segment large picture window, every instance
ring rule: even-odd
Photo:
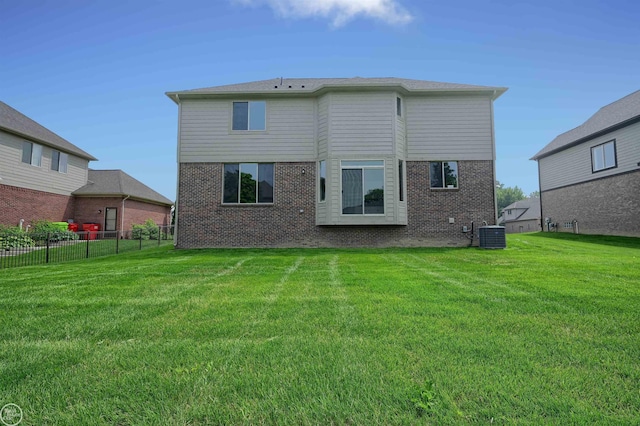
[[[274,165],[270,163],[234,163],[224,165],[224,176],[223,203],[246,203],[250,204],[261,203],[273,203]]]
[[[592,172],[595,172],[611,168],[615,168],[617,165],[615,144],[615,140],[613,140],[602,144],[598,145],[591,148],[592,166]]]
[[[250,101],[248,102],[233,102],[233,109],[232,130],[240,130],[263,131],[266,129],[266,101]]]
[[[433,189],[458,189],[458,163],[455,161],[450,161],[448,162],[430,162],[430,187]]]
[[[63,173],[67,173],[68,154],[53,150],[52,153],[51,169],[58,172]]]
[[[25,141],[23,143],[22,162],[36,166],[41,166],[42,149],[41,145]]]
[[[372,161],[341,161],[342,177],[342,214],[353,214],[357,215],[378,214],[384,214],[384,160],[374,160]]]

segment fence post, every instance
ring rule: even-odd
[[[46,248],[45,263],[49,263],[49,248],[50,234],[51,233],[47,232],[46,241]]]
[[[142,248],[142,232],[140,232],[139,246],[139,250],[143,249]]]
[[[89,241],[90,243],[89,235],[89,231],[86,231],[85,236],[87,242],[86,247],[86,258],[89,258]]]
[[[121,234],[121,232],[117,232],[116,235],[116,254],[119,254],[119,241]]]
[[[161,235],[162,230],[160,226],[158,226],[158,246],[160,246],[161,237],[162,233]]]

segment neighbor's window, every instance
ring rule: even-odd
[[[247,102],[233,102],[233,109],[232,130],[241,130],[264,131],[266,128],[266,101],[249,101]]]
[[[592,172],[595,172],[611,168],[615,168],[617,166],[616,157],[615,140],[612,140],[603,144],[595,146],[591,148],[592,164]]]
[[[25,141],[23,144],[22,162],[36,166],[41,166],[42,149],[41,145]]]
[[[325,201],[326,197],[326,162],[327,161],[323,160],[319,162],[319,201]]]
[[[397,97],[396,105],[397,107],[397,116],[401,117],[402,115],[402,101],[400,97]]]
[[[456,161],[450,161],[448,162],[430,162],[430,187],[436,189],[458,189],[458,165]]]
[[[57,171],[61,173],[67,173],[68,154],[53,150],[52,153],[51,170]]]
[[[372,161],[341,161],[342,181],[342,214],[354,214],[359,215],[366,214],[384,214],[384,160],[374,160]]]
[[[274,167],[273,163],[235,163],[224,165],[224,176],[223,203],[273,203]]]

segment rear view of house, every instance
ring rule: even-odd
[[[640,223],[638,219],[640,210],[640,90],[603,107],[583,124],[558,136],[531,159],[538,161],[542,215],[545,230],[567,232],[629,236],[640,236]]]
[[[349,246],[468,245],[472,224],[495,224],[495,149],[493,127],[493,101],[507,89],[501,88],[392,78],[302,79],[278,79],[166,93],[179,106],[177,247]]]

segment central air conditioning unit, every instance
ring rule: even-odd
[[[497,226],[483,226],[479,228],[479,247],[489,249],[502,249],[506,248],[506,244],[505,227],[501,226]]]

